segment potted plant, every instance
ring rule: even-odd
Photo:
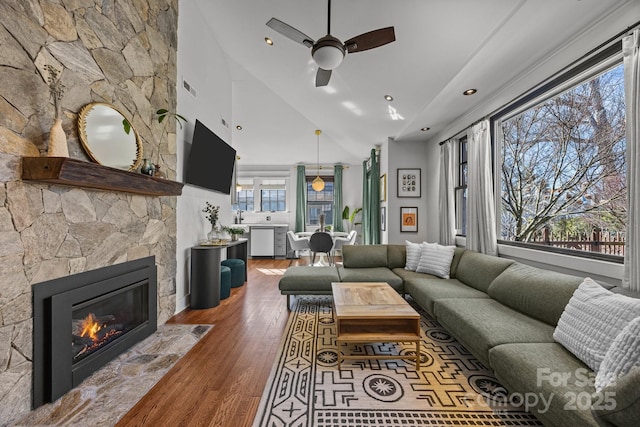
[[[342,215],[343,223],[344,221],[346,231],[349,232],[353,230],[356,226],[361,224],[361,222],[355,222],[357,216],[362,210],[362,208],[355,208],[351,213],[350,208],[347,204],[343,210]]]
[[[223,227],[224,232],[225,231],[231,236],[231,240],[233,241],[237,241],[240,235],[244,234],[245,230],[243,228],[235,227],[228,227],[227,226]]]

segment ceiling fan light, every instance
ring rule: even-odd
[[[318,192],[323,190],[325,186],[325,183],[319,175],[312,181],[312,187],[314,191]]]
[[[344,58],[345,54],[345,49],[342,43],[335,37],[328,35],[318,40],[312,49],[312,57],[319,67],[326,70],[332,70],[339,66]]]

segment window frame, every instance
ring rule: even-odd
[[[503,122],[569,89],[589,80],[613,65],[622,61],[622,42],[619,40],[602,49],[583,61],[578,63],[574,62],[556,75],[490,116],[491,143],[493,154],[493,162],[496,167],[493,168],[494,194],[501,194],[501,175],[499,170],[502,166],[502,147],[498,137],[501,133],[498,127]],[[497,239],[498,244],[552,253],[593,260],[597,260],[620,264],[624,263],[624,256],[568,249],[542,245],[533,243]],[[502,203],[500,197],[495,197],[496,234],[500,237]]]
[[[306,204],[305,208],[306,210],[305,221],[305,225],[311,227],[315,226],[319,226],[319,222],[317,223],[310,223],[309,220],[310,219],[309,210],[310,203],[308,195],[309,195],[309,191],[313,191],[315,190],[309,190],[310,185],[317,176],[319,176],[323,179],[325,183],[329,182],[334,183],[334,175],[305,175],[305,184],[307,189],[306,198]],[[331,206],[331,211],[333,211],[334,203],[335,187],[332,193],[332,198],[330,202]],[[327,200],[319,202],[317,201],[312,201],[311,203],[319,204],[320,203],[329,203]],[[325,221],[325,226],[330,225],[334,221],[329,222]]]

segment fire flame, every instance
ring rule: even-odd
[[[88,336],[95,341],[99,340],[96,333],[102,329],[102,326],[97,322],[94,313],[89,313],[87,317],[82,321],[82,331],[80,336],[83,337]]]

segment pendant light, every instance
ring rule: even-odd
[[[319,137],[321,133],[321,130],[315,130],[315,133],[317,137],[317,174],[316,178],[312,181],[312,187],[314,191],[318,192],[322,191],[325,187],[325,183],[319,175],[320,168],[319,163]]]

